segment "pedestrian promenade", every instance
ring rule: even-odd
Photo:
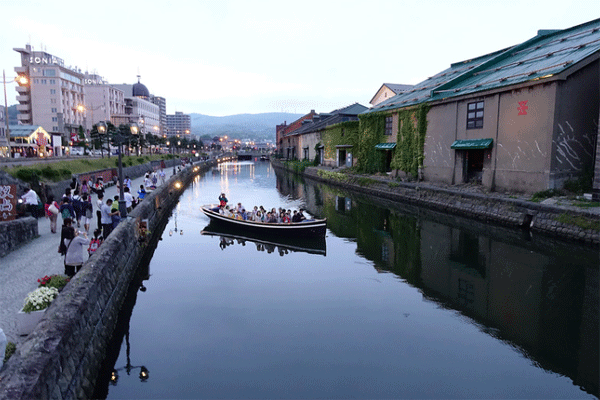
[[[64,270],[63,256],[58,253],[58,247],[60,240],[60,227],[62,220],[59,214],[57,223],[58,227],[58,233],[54,234],[50,232],[50,221],[44,217],[38,218],[38,237],[0,259],[0,327],[4,332],[9,342],[18,344],[27,337],[17,335],[17,319],[16,315],[23,305],[24,300],[28,293],[38,288],[38,279],[46,275],[63,274]],[[97,228],[96,205],[97,196],[93,193],[92,200],[94,207],[94,215],[87,238],[93,237],[93,231]],[[132,179],[132,194],[137,197],[137,191],[144,180],[144,176]],[[112,198],[119,193],[116,186],[106,187],[104,199]],[[167,180],[172,176],[172,168],[164,168]],[[87,261],[87,251],[84,257]],[[83,230],[82,226],[79,230]]]

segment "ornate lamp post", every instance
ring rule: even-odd
[[[101,121],[97,124],[97,128],[99,136],[101,147],[101,156],[103,159],[103,138],[104,136],[107,132],[107,126],[105,122]],[[110,147],[109,145],[108,156],[110,159]]]

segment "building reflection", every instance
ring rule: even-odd
[[[598,360],[598,249],[541,237],[531,237],[520,232],[401,204],[377,200],[343,193],[340,189],[300,181],[292,184],[282,178],[279,190],[290,189],[305,196],[309,212],[328,218],[328,227],[337,237],[356,238],[357,252],[374,263],[375,269],[382,273],[392,273],[419,289],[428,300],[456,310],[469,317],[487,333],[508,343],[544,369],[568,376],[585,391],[598,396],[599,365]]]

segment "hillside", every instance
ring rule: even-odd
[[[193,113],[190,114],[191,120],[192,132],[197,135],[222,136],[226,135],[231,138],[242,139],[248,138],[257,141],[275,141],[275,126],[286,121],[288,124],[300,118],[303,114],[283,113],[275,113],[245,114],[241,114],[219,117]]]

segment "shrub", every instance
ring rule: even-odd
[[[138,164],[144,164],[146,161],[147,160],[143,157],[138,157],[137,160]]]
[[[546,190],[534,193],[530,201],[535,202],[539,202],[545,199],[562,194],[559,190],[553,189],[550,189]]]
[[[15,353],[16,349],[16,344],[12,342],[8,342],[6,346],[5,354],[3,362],[6,363],[13,354]]]
[[[38,279],[39,287],[50,287],[58,289],[60,292],[64,287],[70,280],[67,276],[58,274],[54,275],[48,276],[47,275],[42,278]]]

